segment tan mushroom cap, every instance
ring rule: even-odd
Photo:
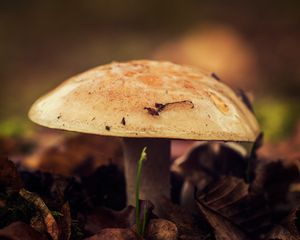
[[[122,63],[115,62],[92,69],[67,80],[52,91],[36,101],[29,112],[29,116],[32,121],[47,127],[103,135],[129,137],[163,138],[205,140],[254,141],[260,130],[254,115],[230,88],[203,71],[185,66],[178,65],[168,62],[162,62],[143,60],[139,60]]]

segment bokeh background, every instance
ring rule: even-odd
[[[175,62],[204,67],[216,73],[222,80],[235,87],[246,89],[253,100],[258,118],[269,141],[276,141],[294,134],[300,114],[300,13],[300,1],[295,0],[277,1],[219,1],[213,0],[209,1],[153,0],[149,1],[135,0],[94,0],[84,0],[80,1],[70,0],[5,0],[0,3],[0,135],[20,135],[30,130],[34,125],[27,120],[27,111],[34,100],[68,77],[95,66],[113,61],[145,58],[170,60]]]

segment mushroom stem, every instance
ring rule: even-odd
[[[170,140],[164,139],[140,138],[124,138],[123,143],[125,163],[125,173],[127,188],[127,203],[131,205],[135,205],[135,184],[137,163],[140,157],[141,152],[144,147],[147,147],[147,160],[143,163],[142,174],[140,189],[140,199],[149,200],[155,205],[156,213],[159,213],[160,201],[164,198],[170,198]]]

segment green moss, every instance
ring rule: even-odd
[[[294,131],[297,122],[300,117],[300,104],[296,101],[277,99],[267,98],[269,99],[263,99],[256,102],[254,106],[257,117],[260,124],[265,135],[265,139],[271,141],[277,141],[281,139],[292,135]]]
[[[7,118],[1,121],[0,122],[0,136],[3,137],[20,137],[25,135],[31,128],[31,127],[30,123],[20,118],[16,118],[12,117],[14,118]]]

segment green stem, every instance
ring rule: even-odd
[[[141,237],[143,233],[143,226],[141,225],[140,212],[140,201],[139,197],[140,191],[140,185],[141,179],[142,167],[143,161],[147,159],[146,147],[144,147],[141,154],[140,158],[138,162],[136,177],[136,186],[135,190],[136,208],[136,220],[137,232]],[[145,219],[144,220],[145,222]]]

